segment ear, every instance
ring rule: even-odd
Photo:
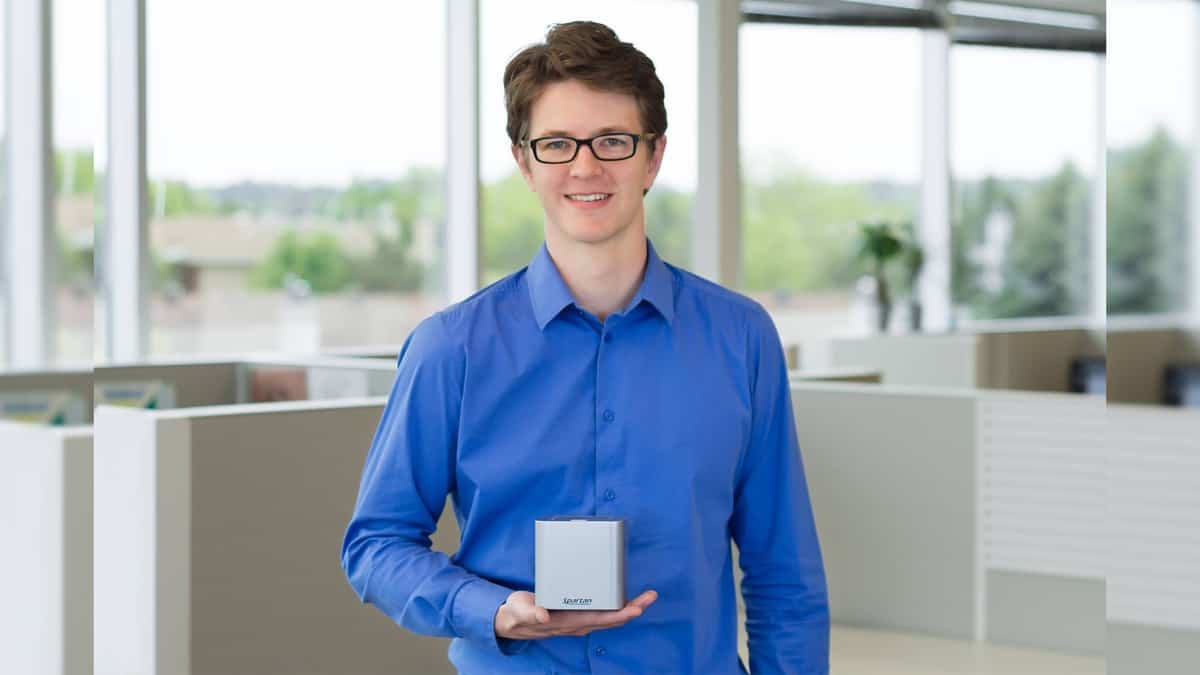
[[[530,190],[536,192],[534,185],[530,164],[530,157],[523,147],[518,145],[513,145],[511,148],[512,155],[526,183]]]
[[[667,143],[667,137],[664,135],[655,138],[652,142],[654,150],[651,154],[650,158],[646,171],[646,176],[644,184],[644,190],[649,190],[655,181],[662,162]]]

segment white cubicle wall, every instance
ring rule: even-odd
[[[1103,424],[1103,398],[1035,392],[982,392],[977,390],[826,383],[792,383],[792,394],[797,426],[827,569],[833,619],[839,623],[1091,653],[1104,651],[1104,581],[1092,542],[1103,521],[1104,447],[1094,445],[1097,426]]]
[[[358,600],[340,568],[339,547],[356,498],[360,474],[385,398],[292,402],[158,411],[98,407],[95,485],[96,671],[99,675],[178,675],[334,673],[341,675],[450,673],[445,640],[414,636]],[[452,512],[447,509],[434,544],[442,551],[453,551],[458,545]]]
[[[92,432],[90,427],[55,427],[0,421],[0,530],[0,620],[0,669],[7,673],[35,673],[39,675],[85,675],[92,672],[92,526]]]
[[[0,375],[0,395],[12,402],[28,402],[26,421],[0,420],[0,551],[0,643],[0,671],[52,675],[86,675],[91,673],[92,639],[91,513],[92,413],[93,380],[91,370],[66,370],[11,372]]]
[[[1108,584],[1108,671],[1114,675],[1193,675],[1200,667],[1200,410],[1114,404],[1108,407],[1109,495]]]
[[[1032,328],[939,334],[885,335],[833,338],[829,345],[830,361],[833,366],[869,367],[882,370],[884,384],[920,386],[1059,392],[1068,392],[1070,363],[1078,357],[1104,357],[1106,341],[1103,331],[1081,327],[1047,328],[1038,323]]]

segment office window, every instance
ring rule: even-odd
[[[990,47],[956,46],[951,50],[951,165],[953,181],[953,295],[959,317],[985,319],[1086,314],[1090,295],[1090,243],[1093,226],[1091,202],[1098,163],[1099,55]]]
[[[1200,3],[1184,0],[1114,0],[1109,3],[1109,43],[1107,115],[1108,249],[1107,312],[1116,315],[1178,312],[1187,306],[1189,267],[1198,263],[1188,257],[1189,238],[1200,235],[1200,223],[1190,222],[1188,193],[1197,133],[1195,104],[1200,71],[1195,44],[1200,43]]]
[[[647,233],[661,256],[669,262],[687,267],[690,260],[691,205],[696,187],[696,43],[697,21],[695,4],[684,0],[617,0],[601,3],[578,0],[485,0],[480,3],[481,180],[483,188],[481,211],[484,278],[488,283],[527,265],[543,240],[543,220],[540,202],[525,184],[511,156],[504,103],[503,71],[511,57],[528,45],[543,41],[549,25],[576,20],[594,20],[612,27],[622,41],[631,42],[651,58],[664,85],[668,118],[668,145],[660,173],[645,202]]]
[[[919,193],[920,151],[921,42],[919,30],[743,24],[740,35],[740,109],[744,290],[770,310],[785,342],[868,328],[871,294],[864,277],[869,269],[854,257],[861,223],[887,222],[903,233],[915,223]],[[896,265],[897,301],[905,295],[902,270]]]
[[[57,304],[56,361],[66,364],[90,364],[93,356],[95,289],[94,264],[94,223],[96,186],[92,150],[99,130],[96,126],[104,100],[103,4],[92,0],[55,0],[52,8],[53,32],[53,55],[54,123],[53,132],[55,253],[56,257],[55,300]]]
[[[444,304],[445,3],[362,0],[339,4],[316,0],[273,3],[214,0],[201,2],[147,1],[147,144],[153,281],[150,349],[153,354],[221,353],[250,350],[312,351],[320,347],[401,342],[417,323]]]

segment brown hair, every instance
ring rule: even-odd
[[[631,44],[620,40],[611,28],[597,22],[577,21],[550,26],[543,43],[530,45],[513,57],[506,67],[503,77],[507,115],[507,132],[514,146],[528,138],[531,106],[548,84],[575,78],[596,90],[629,94],[636,100],[643,126],[642,133],[654,134],[654,145],[667,129],[667,117],[664,102],[664,88],[656,73],[654,64],[646,55]]]

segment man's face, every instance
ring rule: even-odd
[[[513,154],[530,188],[538,194],[545,213],[547,240],[564,239],[580,243],[603,243],[623,235],[644,236],[643,191],[651,187],[659,169],[666,140],[660,136],[656,145],[645,139],[639,140],[634,157],[618,161],[600,161],[582,144],[574,160],[565,164],[541,164],[528,148],[513,148]],[[551,136],[589,138],[604,133],[644,133],[635,99],[625,94],[593,90],[575,79],[549,84],[531,107],[529,139]],[[586,201],[578,198],[587,196],[593,200],[595,195],[603,195],[600,200]]]

